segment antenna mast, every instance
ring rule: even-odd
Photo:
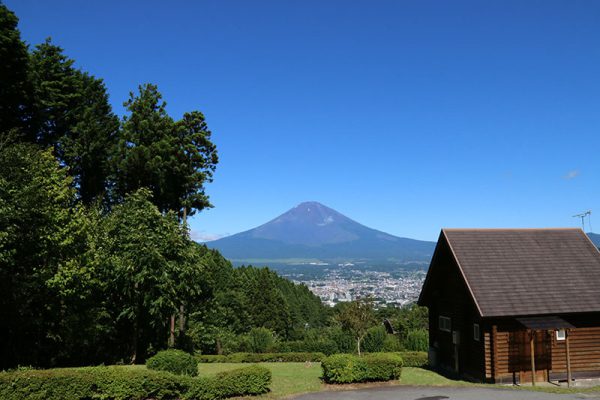
[[[591,222],[589,222],[591,214],[591,210],[589,210],[572,216],[575,218],[581,218],[582,230],[586,231],[585,230],[584,223],[584,220],[586,216],[588,217],[588,221],[591,229]]]

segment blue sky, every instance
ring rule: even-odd
[[[157,83],[174,118],[195,109],[204,111],[221,156],[214,183],[206,186],[215,208],[196,215],[191,222],[196,237],[214,237],[250,229],[307,200],[319,201],[366,225],[400,236],[435,240],[441,227],[532,227],[579,226],[574,214],[591,208],[593,220],[600,212],[600,1],[354,1],[106,1],[98,2],[9,0],[4,3],[19,15],[23,39],[34,45],[50,35],[80,67],[105,80],[116,112],[123,114],[122,102],[139,83]]]

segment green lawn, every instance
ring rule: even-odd
[[[403,367],[400,381],[391,382],[341,385],[326,385],[321,382],[321,370],[320,363],[313,363],[309,365],[302,363],[259,363],[269,368],[272,372],[273,379],[271,392],[258,398],[271,399],[280,399],[297,394],[327,390],[339,390],[382,385],[442,386],[471,386],[500,387],[495,385],[477,384],[464,381],[452,380],[429,370],[420,368]],[[502,386],[508,389],[521,390],[531,390],[555,393],[600,393],[600,387],[586,388],[569,388],[550,386],[522,387]],[[200,365],[199,370],[200,374],[205,376],[228,370],[245,366],[250,364],[226,363],[208,363]]]
[[[302,363],[260,363],[271,370],[273,377],[272,392],[261,397],[271,399],[277,399],[296,394],[312,392],[323,390],[337,390],[345,388],[354,388],[369,385],[389,385],[390,383],[384,383],[349,385],[325,385],[320,381],[321,373],[320,363],[313,363],[309,365]],[[457,386],[472,385],[466,382],[450,380],[434,372],[425,369],[404,367],[400,381],[391,384],[401,385]],[[200,365],[199,370],[201,377],[232,369],[245,366],[249,364],[227,363],[206,363]]]

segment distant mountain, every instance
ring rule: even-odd
[[[593,232],[588,232],[587,235],[590,239],[596,246],[596,247],[600,247],[600,234],[592,233]]]
[[[336,211],[317,202],[304,202],[269,222],[256,228],[217,240],[206,243],[208,247],[219,249],[225,257],[239,263],[265,263],[270,261],[280,263],[315,261],[338,262],[354,262],[358,261],[392,263],[396,264],[413,262],[428,263],[435,247],[435,242],[422,241],[394,236],[365,226],[356,222]]]

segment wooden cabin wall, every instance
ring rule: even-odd
[[[484,338],[482,329],[479,341],[474,340],[473,329],[473,323],[480,323],[477,311],[458,268],[453,259],[448,246],[443,246],[437,253],[434,279],[431,283],[432,295],[429,302],[429,333],[430,347],[436,349],[437,366],[445,370],[455,372],[455,352],[451,332],[440,331],[438,317],[442,315],[451,318],[451,331],[460,331],[459,360],[459,373],[477,380],[485,380],[484,359]]]
[[[588,328],[578,328],[572,329],[569,333],[569,340],[571,367],[572,372],[585,372],[598,371],[600,375],[600,327],[590,327]],[[567,373],[566,354],[566,342],[556,340],[556,335],[552,335],[552,373]]]
[[[530,378],[531,360],[527,333],[522,325],[513,320],[489,320],[484,323],[485,329],[485,363],[485,377],[487,382],[507,383],[519,381],[519,372],[522,371],[528,374],[527,382]],[[600,315],[596,314],[577,315],[562,315],[561,317],[576,327],[569,332],[571,367],[574,378],[600,376]],[[538,374],[545,374],[546,378],[557,379],[566,379],[566,341],[557,341],[555,331],[537,331],[535,340],[536,366]],[[492,327],[497,326],[496,341],[494,345]],[[494,356],[496,367],[494,371]]]

